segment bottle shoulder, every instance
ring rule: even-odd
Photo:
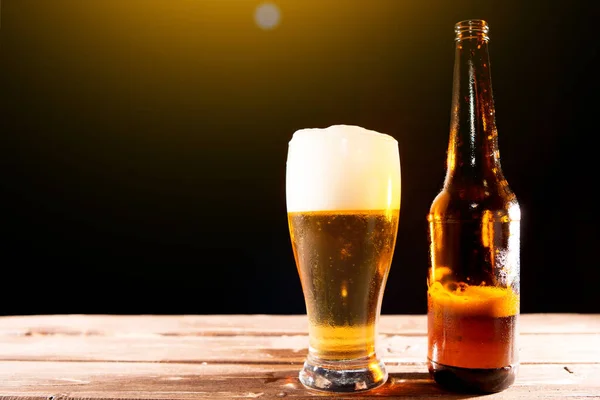
[[[432,202],[428,216],[429,221],[440,220],[479,220],[485,217],[489,219],[500,221],[519,221],[521,216],[519,203],[514,193],[506,186],[502,188],[488,189],[483,187],[458,188],[450,186],[442,189]]]

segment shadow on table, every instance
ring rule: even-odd
[[[266,373],[266,377],[262,378],[264,384],[266,384],[271,390],[279,388],[278,397],[286,397],[288,394],[295,398],[304,398],[302,392],[313,396],[334,397],[338,399],[360,399],[373,397],[374,398],[390,397],[397,398],[432,398],[457,399],[466,399],[478,397],[481,395],[465,393],[455,393],[446,391],[440,388],[430,377],[429,373],[425,372],[390,373],[388,380],[382,387],[369,391],[356,394],[344,393],[331,393],[319,392],[306,389],[301,385],[297,378],[298,370],[285,370],[270,373]]]
[[[427,398],[432,397],[442,397],[446,399],[466,399],[480,396],[476,394],[466,393],[455,393],[444,390],[437,385],[431,378],[428,372],[408,372],[406,373],[390,373],[388,380],[385,385],[368,393],[375,396],[382,397],[391,397],[398,398],[409,397],[407,398],[423,397]]]
[[[197,372],[183,374],[171,371],[165,363],[159,368],[164,370],[150,375],[132,374],[112,375],[104,373],[92,373],[83,379],[52,380],[46,396],[30,398],[43,400],[49,398],[51,393],[68,392],[71,399],[88,398],[89,393],[103,393],[103,398],[127,399],[133,393],[140,398],[187,399],[207,399],[258,398],[265,399],[292,398],[298,400],[319,397],[354,400],[373,398],[393,398],[406,399],[427,398],[466,399],[478,396],[466,394],[459,394],[447,392],[438,387],[430,378],[427,372],[390,373],[388,380],[382,387],[370,391],[358,393],[328,393],[312,391],[304,388],[298,379],[299,366],[293,368],[283,365],[273,365],[271,371],[265,371],[265,365],[256,367],[257,371],[253,372],[254,367],[248,364],[242,372],[227,371],[223,364],[211,370],[211,364],[197,365]]]

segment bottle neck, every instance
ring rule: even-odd
[[[503,180],[500,164],[495,117],[495,110],[492,91],[488,46],[487,25],[482,21],[474,21],[484,25],[475,26],[459,23],[456,27],[456,43],[450,137],[447,158],[447,171],[445,187],[452,183],[474,183],[486,186],[493,181]],[[472,25],[472,20],[465,22]]]

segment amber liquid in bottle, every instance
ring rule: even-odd
[[[448,151],[446,179],[442,190],[433,201],[428,217],[430,240],[430,267],[428,279],[428,368],[437,383],[449,390],[488,393],[504,390],[514,382],[518,365],[517,331],[519,311],[520,207],[503,174],[500,164],[488,49],[488,25],[483,20],[470,20],[456,23],[456,48],[450,137]]]

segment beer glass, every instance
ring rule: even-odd
[[[381,385],[388,379],[385,365],[376,353],[377,326],[384,289],[393,256],[397,233],[401,193],[400,160],[397,140],[388,135],[351,125],[336,125],[323,129],[303,129],[295,132],[289,144],[286,171],[286,194],[287,212],[292,246],[305,300],[309,326],[309,351],[299,377],[302,384],[311,389],[333,392],[354,392],[368,390]]]

